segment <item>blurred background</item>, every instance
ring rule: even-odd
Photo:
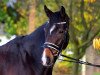
[[[81,60],[90,62],[94,64],[100,64],[100,41],[99,43],[95,45],[99,47],[99,48],[95,49],[94,48],[92,42],[93,44],[93,39],[98,38],[100,37],[100,0],[0,0],[0,45],[1,45],[18,36],[30,34],[32,32],[38,27],[44,23],[49,19],[47,18],[43,8],[45,4],[47,7],[53,11],[58,11],[60,8],[60,6],[64,6],[66,10],[66,13],[69,15],[70,19],[70,27],[69,31],[70,35],[70,41],[68,46],[65,51],[61,52],[66,55],[77,59],[81,59]],[[89,66],[77,64],[75,63],[65,61],[57,60],[56,64],[54,67],[53,71],[53,75],[100,75],[100,68],[96,67]],[[61,57],[60,57],[60,59],[66,59]],[[67,58],[66,60],[68,60]]]

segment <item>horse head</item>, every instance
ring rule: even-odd
[[[55,62],[55,61],[59,55],[62,51],[63,50],[67,47],[69,39],[69,32],[68,34],[69,26],[69,18],[65,11],[65,9],[62,5],[61,8],[59,11],[55,12],[53,12],[45,6],[44,5],[44,9],[46,14],[49,19],[49,20],[45,26],[44,30],[45,32],[45,37],[44,50],[42,56],[42,61],[44,66],[52,66]]]

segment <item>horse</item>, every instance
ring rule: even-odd
[[[65,13],[65,9],[62,5],[61,8],[59,11],[53,12],[49,9],[48,9],[46,5],[44,5],[44,9],[46,14],[49,19],[49,20],[42,25],[33,32],[30,34],[23,36],[19,36],[5,44],[1,46],[0,47],[0,75],[52,75],[52,73],[53,67],[58,57],[59,53],[67,47],[69,39],[69,35],[68,31],[69,27],[69,18],[67,14]]]

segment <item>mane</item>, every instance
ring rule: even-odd
[[[3,54],[12,53],[13,54],[17,54],[18,50],[17,51],[18,47],[20,49],[19,45],[20,47],[21,43],[21,40],[25,37],[23,36],[19,36],[13,39],[7,43],[1,46],[0,49],[0,55]]]
[[[43,32],[45,26],[47,24],[47,22],[42,25],[36,29],[35,31],[28,35],[25,35],[25,36],[17,36],[17,37],[8,42],[9,42],[1,46],[0,46],[0,56],[4,55],[11,54],[11,55],[18,55],[20,51],[23,51],[23,48],[25,48],[25,46],[23,46],[24,45],[24,43],[28,42],[29,40],[31,43],[34,43],[34,41],[36,41],[35,38],[38,38],[38,37],[36,37],[37,35],[40,34],[40,32]],[[39,39],[37,41],[41,42],[39,40],[41,39]],[[40,37],[41,35],[39,36]],[[37,33],[39,33],[37,34]],[[22,47],[24,47],[22,48]],[[43,34],[42,34],[43,35]],[[44,37],[44,36],[43,37]],[[33,42],[32,42],[33,41]]]

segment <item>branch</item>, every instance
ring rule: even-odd
[[[60,3],[62,2],[59,0],[55,0],[56,3],[59,8],[61,5]]]
[[[80,46],[79,45],[78,49],[82,49],[81,48],[90,46],[92,44],[91,40],[92,41],[97,34],[98,36],[99,31],[100,33],[100,27],[91,38],[85,42]]]
[[[84,17],[84,0],[81,0],[80,13],[81,11],[82,23],[84,28],[87,29],[87,24]]]
[[[75,29],[73,25],[75,24],[72,25],[73,22],[71,22],[70,25],[70,30],[69,28],[70,32],[70,36],[72,39],[71,40],[74,44],[78,44],[78,41],[75,34]],[[73,2],[74,1],[70,0],[69,11],[70,19],[73,20]]]

